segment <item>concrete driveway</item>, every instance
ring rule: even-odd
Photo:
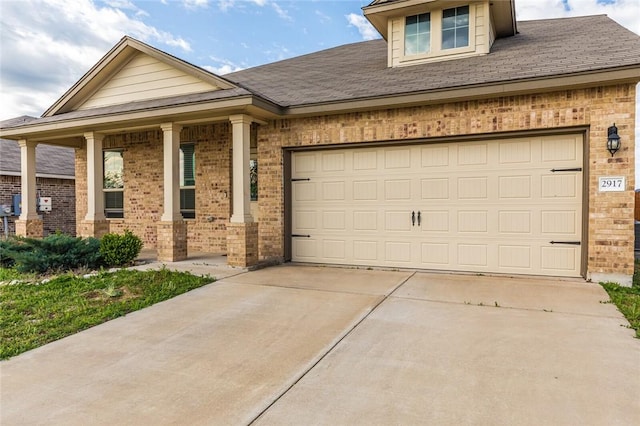
[[[1,363],[0,423],[4,425],[44,424],[77,425],[161,425],[330,424],[334,425],[435,424],[562,424],[625,425],[640,424],[640,344],[622,318],[599,285],[572,281],[381,271],[287,265],[231,276],[181,296],[61,340]]]

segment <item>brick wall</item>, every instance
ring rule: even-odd
[[[259,260],[283,259],[284,249],[283,147],[289,147],[393,141],[421,141],[445,137],[536,130],[554,131],[561,128],[586,127],[588,140],[586,171],[589,177],[588,204],[588,270],[592,273],[618,273],[631,275],[633,271],[633,249],[635,84],[622,84],[590,88],[396,109],[390,109],[316,117],[276,120],[258,127],[259,199]],[[213,125],[187,127],[181,132],[181,142],[196,142],[196,219],[188,222],[188,246],[190,251],[224,252],[226,248],[226,225],[231,213],[231,131],[228,122]],[[147,247],[156,247],[157,225],[163,210],[162,179],[162,132],[158,130],[111,136],[104,140],[105,148],[124,148],[125,210],[126,220],[110,220],[110,230],[120,232],[126,227],[142,237]],[[82,218],[86,211],[86,149],[78,149],[76,160],[77,217]],[[601,193],[597,191],[598,176],[626,176],[628,190],[618,193]],[[622,138],[622,149],[612,158],[606,149],[607,128],[615,122]]]
[[[226,252],[226,224],[230,217],[230,199],[231,193],[230,180],[231,142],[230,123],[221,123],[214,125],[186,127],[181,132],[181,142],[195,142],[196,150],[196,219],[187,221],[188,251]],[[163,213],[163,157],[162,130],[158,130],[106,136],[103,142],[104,149],[122,149],[124,165],[124,219],[109,219],[109,231],[121,233],[127,228],[141,238],[147,248],[155,248],[157,244],[157,225]],[[77,217],[80,221],[86,214],[87,195],[86,190],[86,148],[76,150],[76,178],[78,203],[77,208]]]
[[[284,248],[283,147],[291,147],[379,141],[410,141],[451,136],[523,131],[532,129],[549,130],[578,126],[588,126],[588,168],[589,183],[588,206],[588,268],[589,272],[633,274],[634,147],[635,99],[635,83],[600,87],[426,106],[293,119],[277,120],[258,128],[259,194],[260,223],[259,232],[259,256],[261,260],[282,257]],[[598,193],[597,188],[597,176],[626,176],[628,190],[618,193]],[[618,126],[623,148],[612,158],[606,149],[607,128],[614,123]]]
[[[43,218],[44,236],[54,233],[58,231],[75,236],[76,232],[75,209],[75,181],[72,179],[64,179],[44,178],[38,177],[36,180],[36,188],[42,197],[52,197],[52,211],[49,213],[39,212]],[[14,176],[2,175],[0,178],[0,204],[12,204],[12,195],[21,193],[21,176]],[[9,233],[15,236],[15,222],[16,216],[8,216]],[[4,235],[4,221],[0,218],[0,234]]]

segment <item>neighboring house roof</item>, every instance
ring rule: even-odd
[[[75,175],[75,153],[73,148],[60,147],[48,145],[40,144],[36,146],[36,175],[40,177],[47,177],[73,179]],[[6,175],[21,176],[21,159],[20,148],[17,142],[12,140],[0,139],[0,175]]]
[[[91,119],[91,125],[108,125],[116,120],[152,119],[173,107],[185,105],[189,111],[204,111],[209,118],[211,111],[236,110],[252,105],[272,115],[329,113],[343,110],[448,101],[456,99],[472,98],[575,87],[615,81],[638,81],[640,77],[640,37],[604,15],[518,22],[518,35],[495,40],[490,54],[460,59],[393,68],[388,67],[386,42],[380,39],[342,46],[228,74],[223,78],[232,88],[67,112],[60,112],[40,119],[0,124],[5,135],[31,135],[22,128],[35,132],[61,131],[81,119]],[[149,47],[125,37],[117,46],[125,50],[113,49],[99,63],[104,68],[110,67],[105,58],[116,58],[126,50],[140,48],[149,52]],[[47,111],[60,107],[60,101],[68,106],[80,82]],[[93,85],[104,82],[87,83],[90,72],[80,81]],[[150,52],[164,60],[174,60],[158,54],[154,50]]]
[[[407,94],[500,82],[544,78],[640,65],[640,37],[603,15],[585,17],[518,22],[520,34],[496,40],[489,55],[395,68],[387,67],[387,42],[379,40],[351,44],[225,75],[229,79],[262,96],[266,97],[283,106],[293,106]],[[584,41],[588,33],[589,43]]]

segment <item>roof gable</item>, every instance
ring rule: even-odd
[[[51,107],[42,116],[47,117],[76,110],[82,110],[128,103],[132,101],[149,100],[235,88],[234,84],[220,77],[129,37],[125,37],[112,49]]]

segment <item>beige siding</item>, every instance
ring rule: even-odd
[[[390,34],[389,41],[391,48],[392,55],[391,62],[393,67],[399,65],[402,59],[403,53],[401,49],[403,43],[402,39],[403,33],[404,18],[394,18],[391,24],[392,30]]]
[[[475,4],[475,51],[478,53],[489,53],[488,38],[488,33],[489,19],[487,19],[485,4]],[[474,7],[473,5],[470,7]]]
[[[78,108],[82,110],[105,106],[121,104],[134,101],[146,100],[188,94],[205,92],[220,89],[212,85],[145,54],[140,53],[134,57],[103,86]]]

